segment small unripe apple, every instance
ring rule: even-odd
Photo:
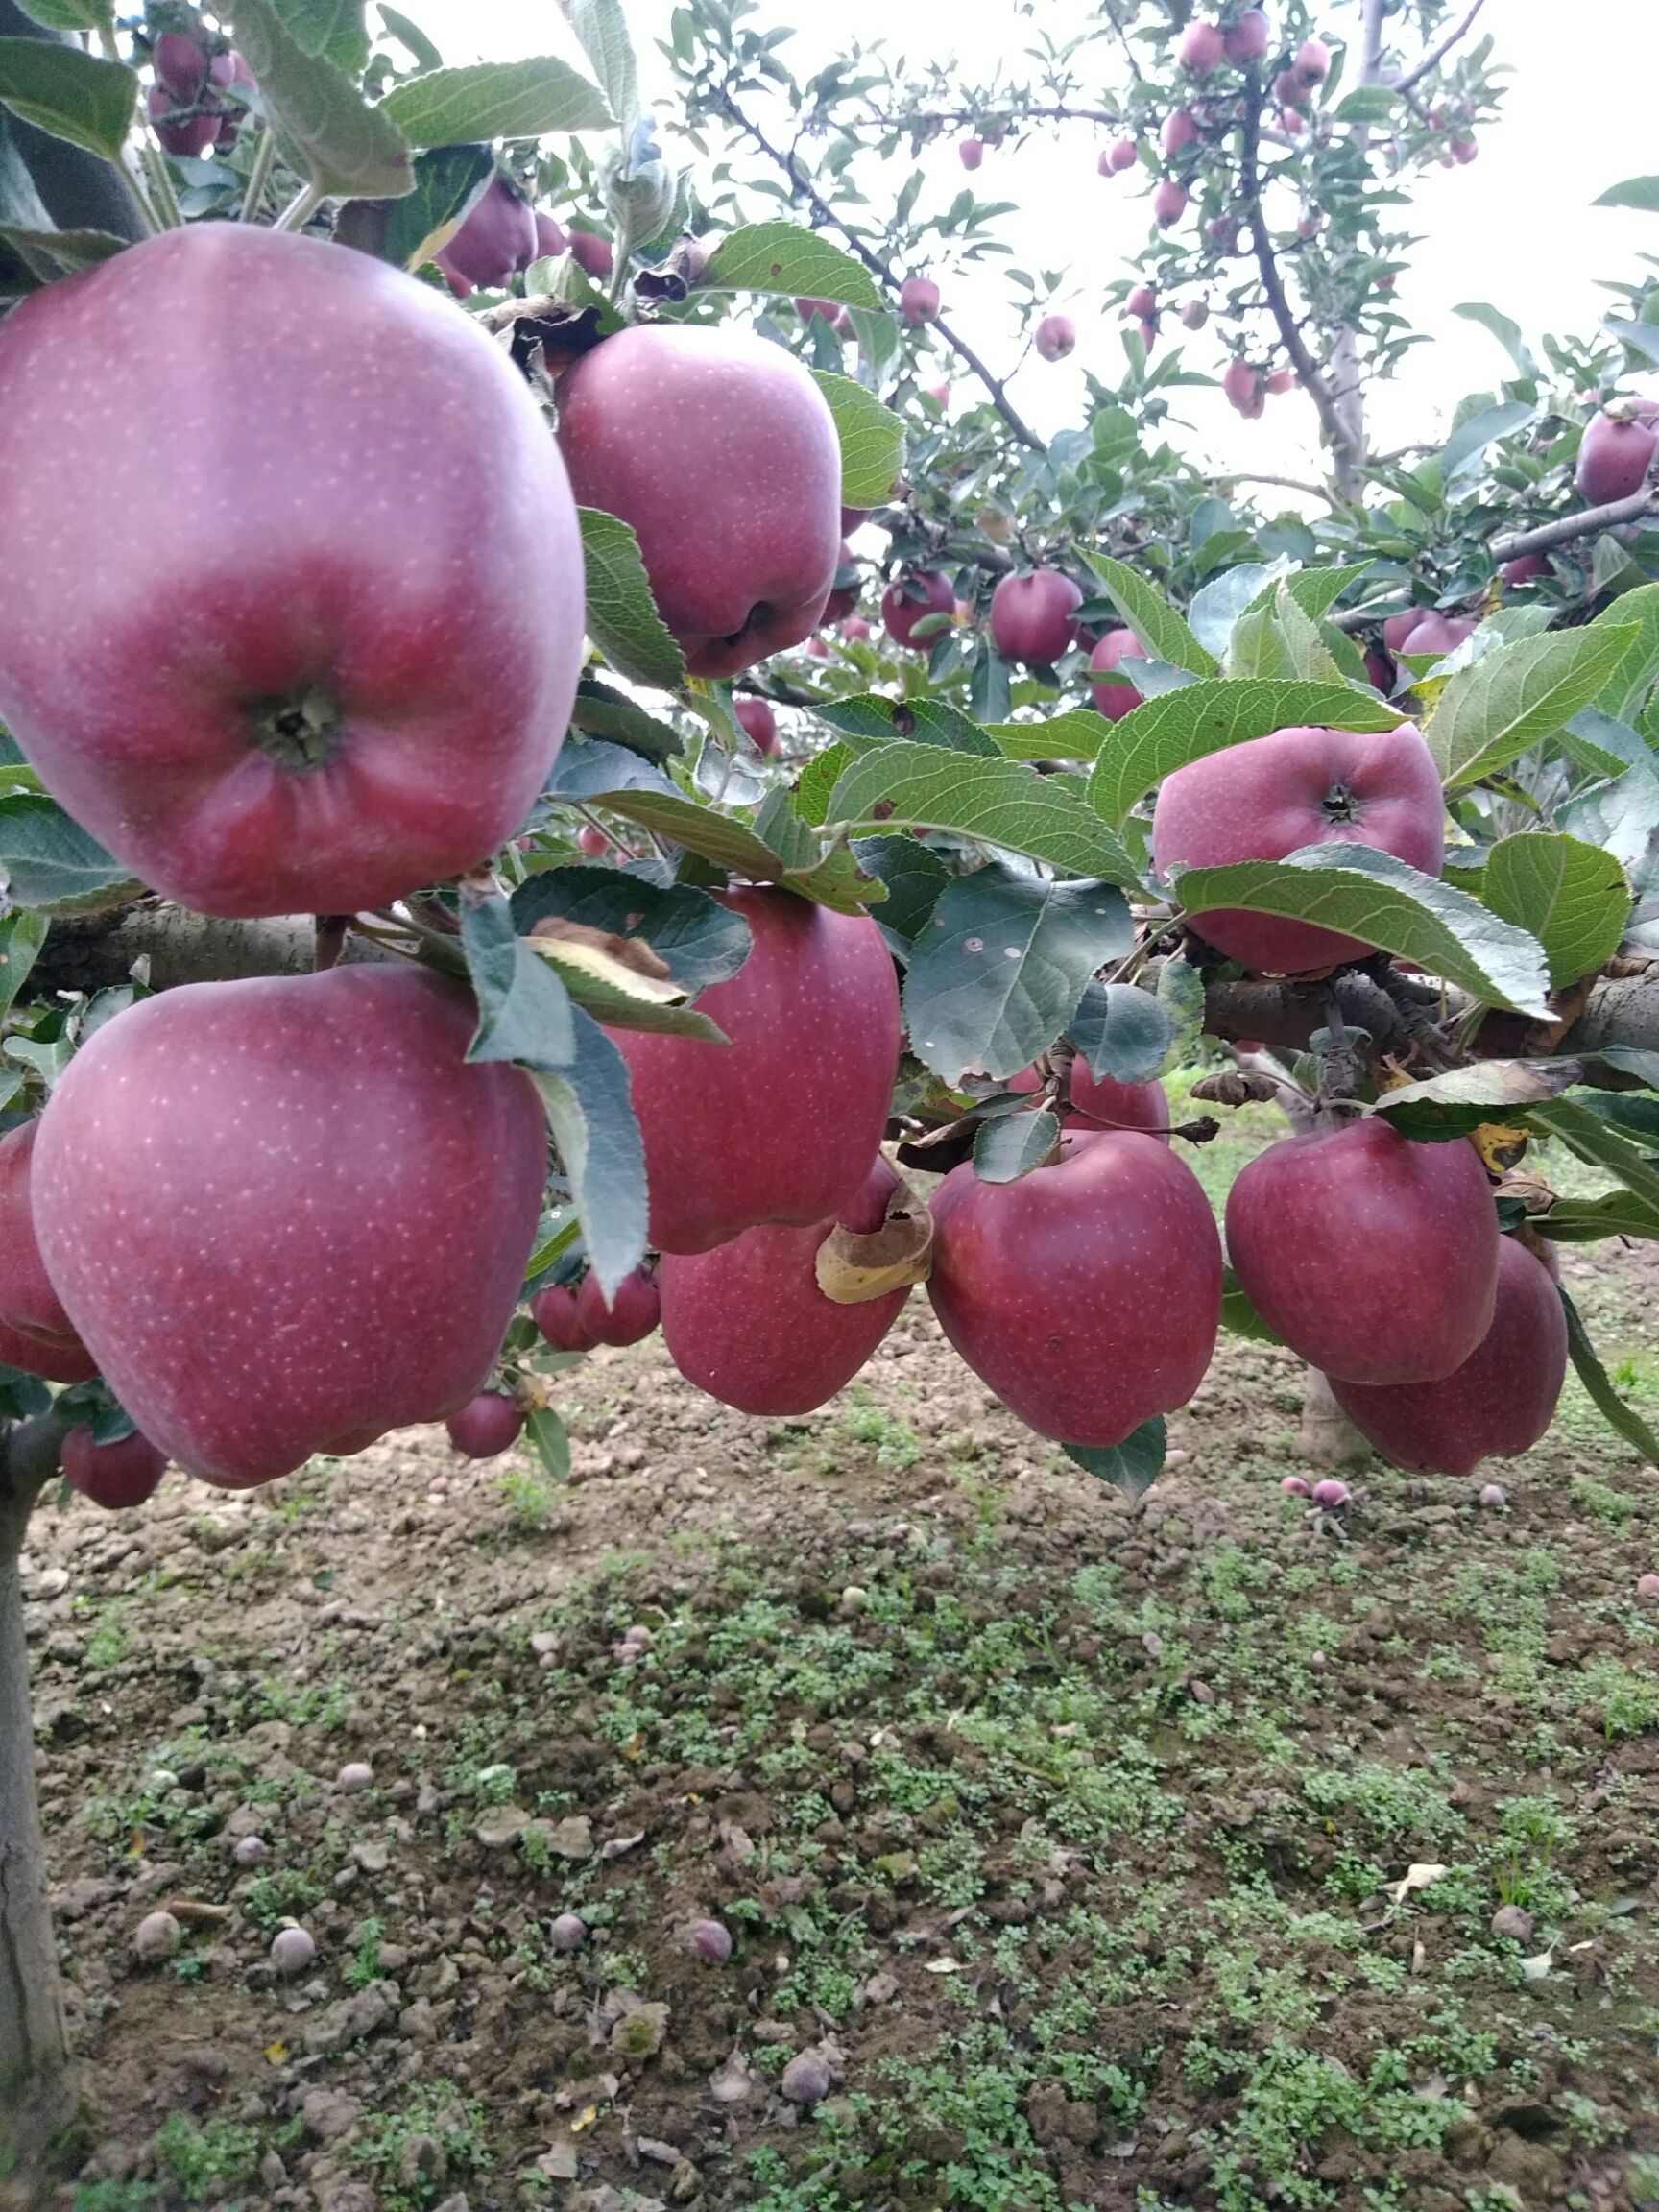
[[[593,824],[585,824],[580,828],[576,840],[580,851],[591,857],[598,858],[608,854],[611,849],[611,841],[604,831]]]
[[[1289,367],[1281,367],[1269,373],[1265,379],[1265,390],[1269,395],[1280,396],[1292,390],[1295,380],[1294,373]]]
[[[901,292],[901,315],[907,324],[918,325],[935,321],[940,313],[941,298],[939,285],[929,277],[912,276],[904,280]]]
[[[657,1276],[642,1266],[632,1271],[618,1286],[613,1298],[608,1305],[596,1276],[590,1271],[583,1280],[576,1297],[576,1313],[578,1324],[600,1344],[622,1348],[641,1341],[658,1328],[661,1307]]]
[[[1189,204],[1189,194],[1181,184],[1172,179],[1166,179],[1158,185],[1153,197],[1153,211],[1156,224],[1163,228],[1168,228],[1181,219]]]
[[[1153,288],[1145,284],[1140,284],[1131,290],[1125,301],[1125,310],[1131,317],[1142,320],[1151,320],[1157,312],[1157,300]]]
[[[778,752],[779,735],[775,712],[770,702],[762,697],[745,697],[733,702],[734,717],[762,756],[771,757]]]
[[[1004,576],[997,586],[991,603],[991,629],[995,645],[1007,658],[1046,666],[1069,650],[1075,637],[1075,612],[1084,595],[1070,577],[1054,568],[1039,568],[1027,574]]]
[[[975,171],[980,167],[983,156],[984,147],[983,141],[978,136],[969,135],[958,141],[958,151],[963,168],[969,171]]]
[[[524,1418],[514,1399],[501,1391],[492,1390],[481,1392],[448,1418],[445,1426],[451,1445],[466,1457],[479,1460],[493,1458],[507,1451],[521,1433]]]
[[[1266,15],[1262,9],[1246,10],[1224,34],[1224,50],[1226,60],[1240,68],[1263,58],[1269,43],[1269,29]]]
[[[588,229],[572,226],[567,232],[567,249],[577,263],[590,278],[597,279],[610,276],[613,268],[613,251],[611,241],[602,235]]]
[[[1208,304],[1200,300],[1193,300],[1186,303],[1182,309],[1180,319],[1185,327],[1193,331],[1203,328],[1209,320],[1210,310]]]
[[[1106,632],[1093,649],[1089,662],[1090,670],[1118,672],[1123,658],[1146,659],[1145,649],[1131,629],[1120,626]],[[1132,684],[1096,684],[1092,686],[1095,709],[1113,722],[1121,719],[1142,703],[1142,696]]]
[[[1177,45],[1177,58],[1180,65],[1190,74],[1202,78],[1212,74],[1225,57],[1225,36],[1219,26],[1211,22],[1198,21],[1190,25]]]
[[[1591,505],[1599,505],[1631,496],[1643,488],[1655,456],[1656,425],[1652,421],[1637,419],[1627,421],[1602,410],[1592,420],[1583,434],[1576,462],[1575,482],[1579,494]]]
[[[1114,141],[1102,156],[1100,165],[1102,174],[1122,172],[1134,166],[1139,158],[1139,149],[1137,141],[1126,136]]]
[[[1162,132],[1161,143],[1166,156],[1172,158],[1186,146],[1199,139],[1202,134],[1197,120],[1188,109],[1181,108],[1172,111],[1166,119]]]
[[[156,1491],[166,1468],[166,1456],[136,1431],[118,1440],[105,1443],[95,1441],[93,1429],[88,1425],[72,1428],[64,1437],[60,1456],[61,1471],[71,1485],[93,1503],[110,1510],[130,1508],[145,1503]]]
[[[531,1317],[546,1341],[557,1351],[584,1353],[594,1350],[595,1340],[578,1320],[575,1289],[566,1284],[545,1286],[530,1302]]]
[[[1070,316],[1052,314],[1044,318],[1038,325],[1035,337],[1035,349],[1042,360],[1053,362],[1063,359],[1071,353],[1076,344],[1075,325]]]
[[[1547,555],[1531,552],[1504,564],[1499,572],[1505,587],[1516,588],[1551,574],[1551,565]]]
[[[1312,36],[1299,47],[1292,60],[1291,73],[1299,85],[1310,88],[1324,83],[1329,74],[1331,63],[1330,50],[1323,40]]]
[[[954,613],[954,594],[948,580],[937,571],[912,572],[890,583],[881,599],[881,615],[889,635],[897,644],[925,653],[930,652],[940,631],[920,639],[913,637],[916,627],[926,616],[937,613]]]

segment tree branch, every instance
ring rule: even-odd
[[[151,899],[116,913],[55,922],[29,979],[32,990],[90,992],[130,981],[138,961],[148,961],[149,981],[158,990],[188,982],[236,980],[264,975],[302,974],[312,971],[316,931],[311,916],[278,917],[253,922],[217,921]],[[360,937],[351,936],[343,956],[349,963],[384,956]]]
[[[1248,472],[1229,472],[1214,479],[1217,485],[1261,484],[1289,489],[1319,499],[1328,506],[1336,509],[1342,504],[1333,494],[1330,488],[1279,475]]]
[[[1490,541],[1489,551],[1495,562],[1503,563],[1530,553],[1547,551],[1596,532],[1639,520],[1653,512],[1659,496],[1659,487],[1650,481],[1642,490],[1623,499],[1563,517],[1523,532]]]
[[[1480,12],[1485,0],[1473,0],[1473,4],[1460,23],[1439,45],[1430,51],[1394,88],[1401,95],[1407,94],[1425,77],[1431,72],[1467,33]]]

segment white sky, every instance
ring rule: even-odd
[[[1636,280],[1643,251],[1659,256],[1659,217],[1589,205],[1612,182],[1659,171],[1653,90],[1659,83],[1659,0],[1488,0],[1482,21],[1511,75],[1502,122],[1481,133],[1480,157],[1470,167],[1431,171],[1417,192],[1409,221],[1424,239],[1399,290],[1401,308],[1431,342],[1412,350],[1394,384],[1372,395],[1374,442],[1379,448],[1436,435],[1465,392],[1494,387],[1508,366],[1494,339],[1451,312],[1459,301],[1485,300],[1515,318],[1528,334],[1588,331],[1609,303],[1597,279]],[[1069,267],[1055,301],[1076,316],[1080,345],[1070,364],[1027,363],[1011,387],[1016,401],[1044,435],[1081,421],[1083,362],[1115,383],[1123,372],[1118,319],[1095,313],[1100,285],[1126,273],[1151,224],[1143,189],[1094,174],[1097,142],[1087,126],[1070,125],[1014,150],[989,152],[974,182],[982,197],[1020,203],[1003,228],[1021,267]],[[1037,0],[1030,16],[1017,15],[1000,0],[762,0],[762,24],[797,23],[798,35],[781,58],[803,77],[854,37],[868,43],[903,25],[894,49],[926,59],[956,54],[972,75],[989,77],[1004,57],[1012,73],[1029,21],[1062,37],[1091,13],[1076,0]],[[1179,415],[1192,432],[1175,442],[1217,470],[1253,469],[1303,477],[1319,471],[1313,412],[1300,394],[1270,400],[1261,421],[1242,422],[1215,392],[1180,395]],[[449,62],[556,50],[580,60],[550,0],[406,0]],[[995,368],[1012,357],[1001,282],[996,260],[965,276],[944,276],[945,309]],[[668,126],[663,149],[675,160],[668,75],[654,44],[666,31],[672,0],[625,0],[647,86]],[[922,163],[944,206],[966,180],[951,142],[926,151]],[[1181,335],[1188,366],[1215,373],[1223,355],[1212,333],[1184,334],[1166,318],[1165,344]],[[1358,10],[1332,9],[1331,28],[1350,30]]]

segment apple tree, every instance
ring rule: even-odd
[[[1659,998],[1650,941],[1659,810],[1653,409],[1621,387],[1659,353],[1647,282],[1587,342],[1539,341],[1479,306],[1510,371],[1436,448],[1373,454],[1363,401],[1413,339],[1392,301],[1413,174],[1473,157],[1497,83],[1472,11],[1132,1],[990,84],[856,53],[798,83],[781,26],[739,0],[694,0],[672,17],[676,114],[649,112],[618,0],[565,0],[586,70],[551,56],[451,68],[402,11],[296,0],[0,1],[0,2153],[32,2172],[74,2114],[36,1809],[18,1562],[31,1511],[55,1477],[108,1508],[141,1505],[166,1468],[242,1489],[423,1420],[484,1458],[527,1433],[552,1470],[565,1461],[549,1385],[561,1362],[656,1327],[688,1378],[754,1413],[809,1411],[854,1376],[923,1280],[949,1341],[1014,1411],[1093,1475],[1141,1495],[1224,1326],[1286,1342],[1363,1440],[1403,1466],[1458,1476],[1544,1433],[1571,1359],[1616,1431],[1658,1457],[1552,1279],[1558,1241],[1658,1234]],[[1084,311],[1007,256],[998,201],[932,191],[913,154],[948,133],[972,178],[1030,132],[1061,132],[1101,192],[1147,196],[1148,236],[1132,276]],[[1290,513],[1201,475],[1176,449],[1183,390],[1214,381],[1247,417],[1278,398],[1314,410],[1330,472]],[[950,312],[965,274],[1004,283],[1018,349],[1091,361],[1084,421],[1045,441]],[[1222,1241],[1184,1149],[1250,1099],[1277,1100],[1293,1129],[1238,1179]],[[1525,1154],[1537,1137],[1599,1169],[1604,1196],[1560,1198]],[[1201,1111],[1174,1125],[1163,1076],[1181,1067]]]

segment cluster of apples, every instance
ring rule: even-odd
[[[211,150],[233,146],[247,103],[238,97],[239,87],[255,92],[257,84],[239,51],[222,49],[204,30],[192,32],[169,31],[156,37],[153,53],[154,82],[146,97],[146,111],[159,142],[167,152],[181,158],[202,157]]]
[[[545,211],[531,207],[506,178],[498,174],[492,179],[449,241],[433,256],[456,296],[463,299],[478,288],[501,289],[537,260],[569,254],[589,277],[599,278],[612,274],[614,251],[607,238],[586,227],[565,227]]]

